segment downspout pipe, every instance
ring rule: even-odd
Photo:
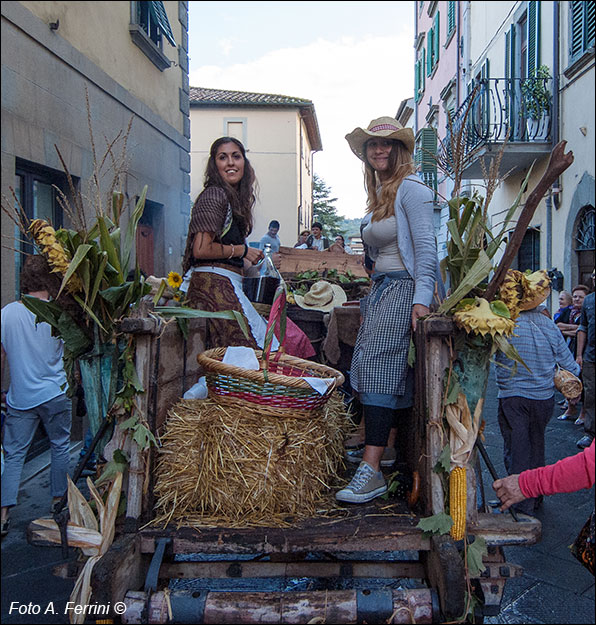
[[[552,87],[553,91],[552,104],[552,109],[551,138],[553,147],[559,143],[559,130],[560,126],[559,117],[559,43],[560,27],[559,8],[560,2],[556,0],[553,3],[553,80]],[[546,265],[548,270],[553,269],[552,239],[553,235],[552,219],[553,217],[553,201],[557,202],[557,199],[553,200],[552,188],[546,198]],[[553,297],[550,294],[547,300],[547,305],[550,310]]]

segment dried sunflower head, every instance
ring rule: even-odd
[[[507,336],[512,334],[515,327],[515,323],[510,317],[509,311],[503,302],[497,302],[489,303],[486,299],[477,297],[469,303],[465,302],[463,306],[453,314],[456,325],[470,333],[485,335],[489,334],[493,337],[498,334]]]

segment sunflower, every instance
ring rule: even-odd
[[[175,289],[177,289],[181,286],[182,282],[182,277],[179,273],[172,271],[168,273],[167,281],[169,286]]]

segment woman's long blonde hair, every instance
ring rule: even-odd
[[[400,185],[407,176],[415,172],[415,167],[410,153],[401,141],[393,140],[389,160],[389,169],[392,173],[386,181],[381,182],[376,171],[371,166],[365,156],[365,188],[368,196],[366,213],[372,213],[372,221],[379,221],[391,217],[394,213],[394,203],[397,191]]]

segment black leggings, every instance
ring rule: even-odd
[[[379,406],[369,405],[363,405],[363,412],[365,427],[365,444],[373,446],[385,447],[387,444],[391,428],[398,426],[398,423],[403,414],[408,412],[409,409],[398,410]]]

